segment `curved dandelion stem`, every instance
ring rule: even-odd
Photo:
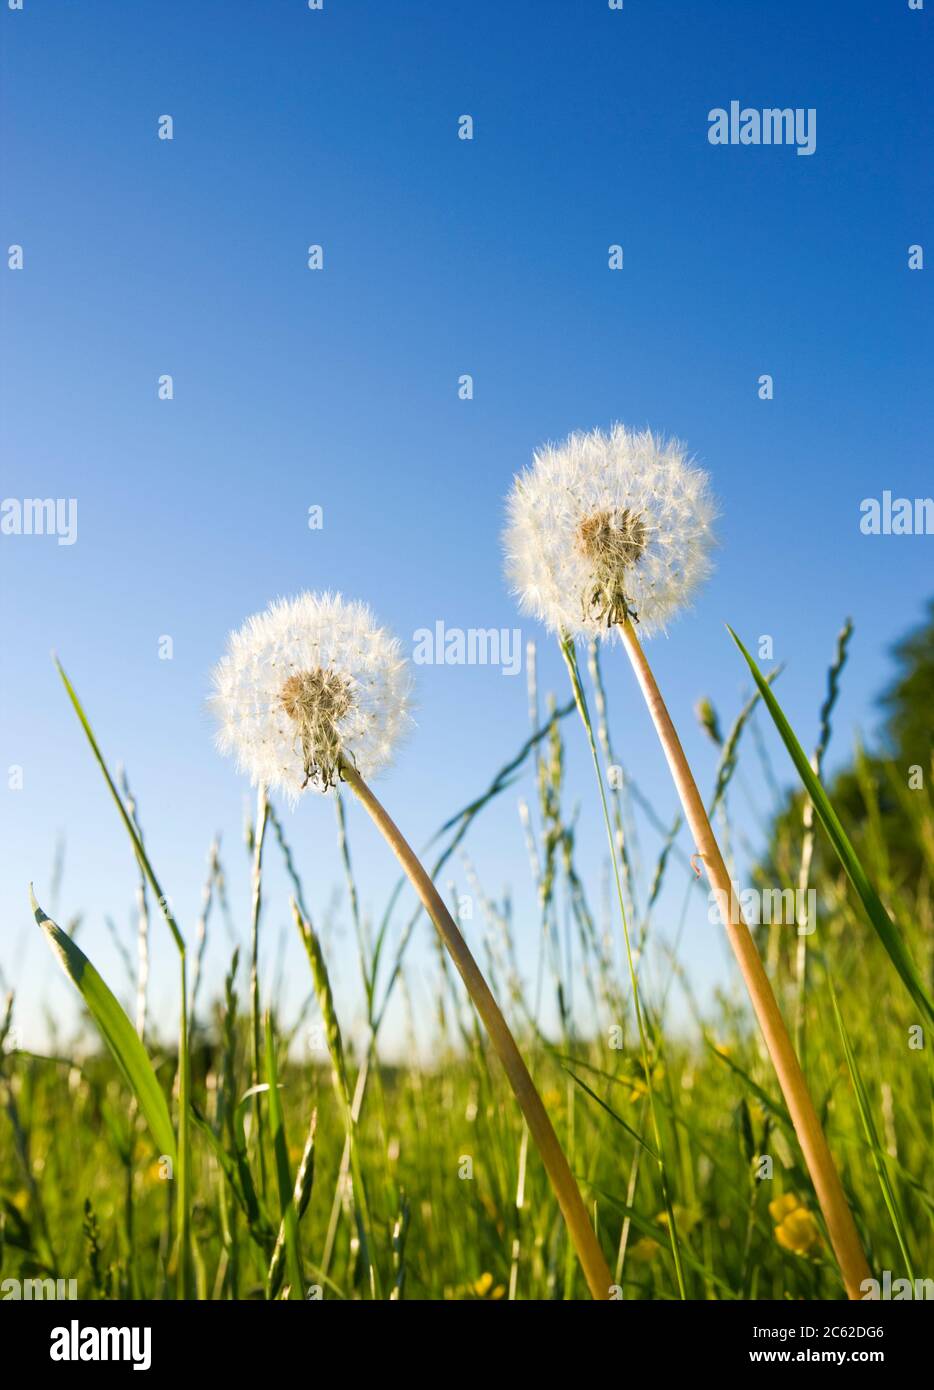
[[[619,631],[661,743],[698,852],[718,901],[731,904],[724,915],[727,935],[758,1019],[823,1213],[831,1243],[850,1299],[862,1298],[861,1285],[871,1275],[847,1200],[796,1054],[765,969],[739,907],[724,860],[679,739],[640,642],[630,621],[621,622]]]
[[[393,851],[439,933],[456,966],[501,1061],[529,1129],[537,1145],[594,1299],[608,1300],[613,1281],[576,1182],[547,1113],[507,1023],[474,958],[428,874],[388,814],[351,763],[344,758],[340,770],[342,779],[350,786]]]

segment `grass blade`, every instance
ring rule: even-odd
[[[149,885],[175,943],[179,955],[180,989],[178,1068],[178,1118],[177,1211],[179,1254],[177,1277],[179,1296],[186,1299],[191,1293],[191,1223],[190,1114],[191,1074],[188,1035],[188,1008],[186,946],[168,899],[155,874],[137,827],[118,790],[79,698],[57,656],[55,665],[132,843],[139,867]]]
[[[889,1213],[908,1276],[913,1283],[915,1276],[903,1216],[889,1175],[885,1156],[880,1144],[869,1098],[840,1008],[836,990],[831,973],[825,962],[825,969],[834,1016],[839,1031],[864,1133],[886,1207]]]
[[[302,1220],[311,1198],[315,1171],[315,1145],[317,1122],[317,1109],[312,1114],[301,1159],[296,1173],[291,1206],[296,1225]],[[268,1280],[271,1296],[275,1297],[281,1282],[283,1256],[286,1249],[286,1216],[281,1221],[268,1271]]]
[[[321,1014],[332,1064],[332,1077],[335,1093],[344,1113],[346,1128],[358,1235],[362,1260],[368,1271],[371,1298],[381,1298],[381,1288],[371,1240],[372,1227],[362,1169],[359,1159],[357,1131],[353,1105],[343,1052],[343,1044],[326,965],[318,938],[310,922],[302,916],[297,902],[293,897],[291,904],[294,919],[305,947]]]
[[[608,1114],[643,1149],[658,1162],[658,1153],[637,1132],[590,1087],[569,1068],[563,1068],[576,1084]]]
[[[869,919],[903,982],[914,1000],[930,1022],[934,1023],[934,1006],[907,947],[872,885],[821,783],[796,737],[774,694],[762,675],[757,665],[732,628],[727,629],[746,661],[757,686],[841,864],[858,896]]]
[[[301,1302],[304,1298],[304,1283],[298,1241],[297,1217],[293,1197],[283,1113],[279,1090],[276,1050],[270,1015],[267,1011],[265,1019],[265,1065],[268,1088],[271,1136],[276,1169],[281,1218],[284,1231],[286,1257],[289,1276],[289,1298]]]
[[[64,972],[80,993],[125,1081],[135,1096],[161,1153],[176,1161],[176,1142],[166,1099],[150,1060],[128,1016],[90,961],[68,935],[42,911],[30,889],[31,906],[37,923],[42,929]]]

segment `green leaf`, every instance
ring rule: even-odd
[[[136,1096],[160,1152],[176,1162],[176,1141],[166,1099],[147,1053],[124,1010],[89,960],[69,936],[41,910],[30,887],[30,902],[36,919],[65,973],[80,993],[127,1084]]]
[[[903,982],[917,1005],[926,1015],[929,1021],[934,1022],[934,1006],[909,951],[872,885],[821,783],[796,737],[774,694],[736,633],[728,627],[731,636],[747,662],[755,682],[813,804],[816,813],[869,919]]]

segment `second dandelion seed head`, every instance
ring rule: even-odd
[[[523,608],[558,632],[590,637],[606,635],[628,619],[636,619],[647,634],[663,628],[709,572],[714,510],[705,473],[691,464],[681,443],[616,425],[610,431],[573,434],[560,445],[537,450],[531,468],[517,477],[509,502],[509,520],[506,532],[507,569]]]

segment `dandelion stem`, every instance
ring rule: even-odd
[[[504,1017],[477,964],[429,876],[387,812],[351,764],[345,759],[341,765],[341,776],[361,802],[397,858],[450,953],[502,1063],[530,1131],[538,1147],[593,1297],[602,1301],[609,1298],[612,1279],[579,1190],[546,1111]]]
[[[722,903],[730,903],[725,928],[766,1042],[819,1201],[848,1296],[852,1299],[861,1299],[861,1284],[871,1275],[847,1200],[796,1054],[765,969],[736,900],[727,869],[679,739],[633,625],[627,617],[618,627],[660,741],[699,854],[706,868],[708,880]]]

